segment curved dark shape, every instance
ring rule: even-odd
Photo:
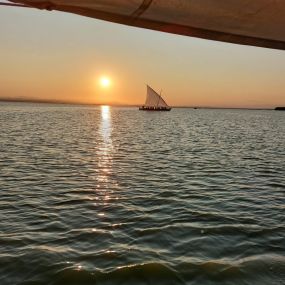
[[[41,9],[55,10],[73,13],[94,18],[127,25],[155,30],[170,33],[218,41],[263,47],[285,50],[285,6],[283,1],[279,0],[242,0],[238,1],[228,0],[201,0],[197,1],[183,0],[170,0],[158,1],[144,0],[137,9],[136,1],[118,0],[114,1],[110,0],[74,0],[70,1],[66,0],[54,0],[50,1],[36,0],[13,0],[12,2],[18,3]]]

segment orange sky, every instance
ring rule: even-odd
[[[141,104],[145,101],[146,83],[158,91],[162,90],[162,95],[171,106],[241,107],[268,108],[285,104],[285,51],[274,50],[221,43],[133,28],[69,14],[20,8],[0,7],[0,33],[1,37],[0,54],[0,98],[17,98],[43,100],[54,100],[83,103],[115,104]],[[102,88],[99,83],[99,78],[104,75],[113,81],[109,88]]]

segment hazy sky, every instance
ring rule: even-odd
[[[162,88],[162,95],[170,105],[238,107],[271,107],[285,105],[285,51],[274,50],[221,43],[168,34],[125,26],[65,13],[43,11],[24,8],[0,7],[0,98],[25,98],[61,100],[73,102],[107,104],[111,103],[128,104],[141,104],[145,101],[146,82],[159,92]],[[108,88],[102,88],[99,83],[99,78],[104,75],[108,76],[113,84]]]

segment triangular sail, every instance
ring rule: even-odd
[[[159,107],[169,107],[162,97],[160,97],[159,104],[158,108]]]
[[[147,93],[146,100],[144,106],[147,107],[157,108],[164,107],[169,107],[163,98],[155,91],[149,86],[147,84]]]

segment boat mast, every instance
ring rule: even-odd
[[[162,89],[161,89],[158,100],[156,108],[157,106],[158,108],[158,105],[160,101],[161,97]]]

